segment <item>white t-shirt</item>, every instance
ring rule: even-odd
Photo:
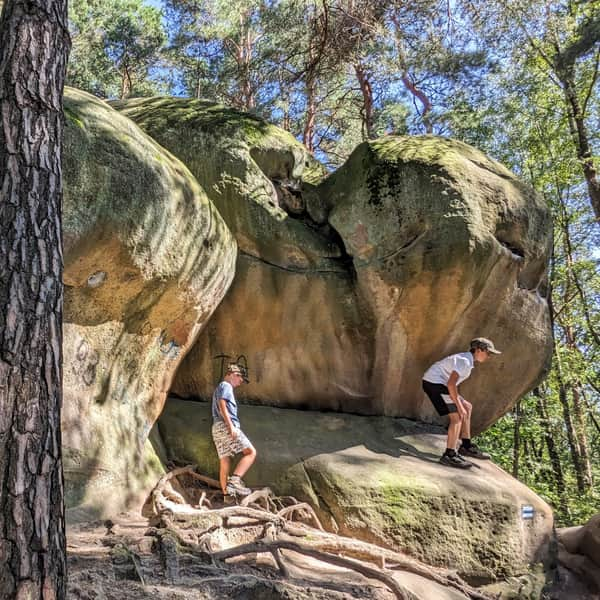
[[[433,364],[423,375],[423,379],[431,383],[447,385],[449,379],[452,372],[456,371],[459,376],[457,381],[457,385],[469,377],[474,366],[473,356],[471,352],[463,352],[457,354],[451,355]]]

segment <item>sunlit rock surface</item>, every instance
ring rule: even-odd
[[[281,495],[289,494],[314,505],[326,529],[406,552],[428,564],[454,568],[462,575],[480,583],[526,573],[529,565],[546,558],[553,524],[551,508],[532,491],[489,461],[479,461],[467,472],[441,466],[438,461],[445,445],[445,436],[440,429],[404,419],[278,409],[268,407],[244,406],[239,410],[243,428],[257,449],[257,461],[244,479],[251,486],[268,486]],[[214,476],[218,475],[218,462],[210,433],[212,420],[209,403],[169,399],[159,420],[159,429],[171,459],[198,464],[201,471]]]
[[[479,366],[461,389],[474,402],[474,428],[477,432],[496,421],[519,397],[534,386],[548,367],[552,347],[546,270],[551,244],[550,210],[536,193],[502,166],[464,143],[430,136],[408,138],[385,138],[359,146],[343,167],[330,176],[318,190],[329,207],[328,220],[343,239],[347,252],[353,257],[359,295],[369,307],[374,323],[370,389],[373,399],[370,409],[375,413],[427,419],[435,413],[421,390],[421,375],[430,364],[448,354],[468,349],[469,340],[478,336],[490,337],[504,353]]]
[[[468,145],[437,137],[385,138],[360,145],[342,168],[325,179],[291,135],[249,115],[203,101],[156,98],[117,103],[120,109],[189,166],[234,232],[240,247],[236,278],[229,292],[178,371],[171,390],[179,396],[209,398],[223,365],[219,355],[246,356],[254,384],[238,392],[240,399],[263,404],[438,420],[421,389],[421,375],[431,363],[450,353],[466,350],[472,336],[490,336],[505,353],[476,369],[462,391],[474,404],[474,432],[483,430],[507,411],[521,395],[533,387],[547,369],[551,351],[550,321],[547,301],[546,266],[550,247],[551,215],[541,199],[505,168]]]
[[[589,589],[589,593],[600,593],[600,514],[596,514],[583,525],[557,530],[558,546],[558,559],[562,567],[569,570],[568,577],[574,577]],[[587,598],[582,592],[582,597]]]
[[[108,513],[129,503],[155,479],[161,467],[147,436],[161,411],[176,368],[224,295],[234,275],[236,242],[208,198],[184,165],[144,134],[137,126],[103,102],[87,94],[73,90],[65,90],[64,206],[63,211],[65,273],[63,446],[68,506],[81,505],[81,517],[97,512]]]

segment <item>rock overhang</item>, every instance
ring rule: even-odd
[[[508,410],[517,397],[533,387],[547,367],[550,354],[550,331],[545,272],[550,242],[550,212],[536,193],[501,165],[467,144],[434,136],[390,137],[361,144],[342,167],[324,178],[292,136],[252,116],[202,102],[151,99],[122,102],[118,107],[185,162],[211,195],[239,243],[238,280],[213,319],[210,338],[201,338],[183,365],[173,387],[178,394],[208,397],[217,374],[211,356],[226,351],[245,354],[261,377],[241,397],[257,403],[436,419],[420,388],[420,377],[430,362],[454,351],[464,350],[472,336],[489,335],[507,350],[494,374],[487,365],[476,382],[467,384],[476,396],[494,396],[483,401],[475,416],[475,430],[483,429]],[[293,207],[278,205],[277,184],[283,179],[296,180],[302,201]],[[251,315],[244,331],[231,332],[224,315],[243,312]],[[277,379],[282,372],[295,390],[283,389]],[[162,118],[156,107],[164,104],[172,113]],[[512,382],[505,376],[513,364],[517,365]],[[525,353],[525,360],[514,359],[515,349]],[[269,323],[258,324],[263,314],[269,315]],[[264,201],[253,190],[267,191]],[[178,125],[176,114],[182,115],[185,126]],[[343,309],[350,303],[356,308],[349,313]],[[203,124],[195,132],[195,119]]]

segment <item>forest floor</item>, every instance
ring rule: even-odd
[[[220,576],[190,555],[180,562],[177,575],[166,572],[154,549],[156,538],[146,535],[150,525],[148,520],[135,513],[124,513],[114,520],[69,525],[67,533],[68,567],[69,574],[68,597],[74,600],[139,600],[143,599],[178,600],[223,600],[229,598],[241,598],[249,600],[273,600],[282,598],[304,600],[342,600],[359,599],[388,600],[394,598],[394,594],[382,584],[368,579],[361,575],[306,557],[284,552],[289,575],[283,579],[270,555],[254,555],[229,564]],[[122,568],[115,563],[114,544],[124,541],[130,549],[134,547],[139,570]]]

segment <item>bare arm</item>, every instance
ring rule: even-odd
[[[462,402],[458,393],[458,387],[457,383],[459,375],[457,371],[453,371],[450,376],[447,385],[450,397],[456,406],[458,412],[461,416],[465,416],[466,412],[462,404]]]
[[[232,438],[235,439],[237,438],[237,431],[234,426],[231,420],[227,407],[227,401],[222,397],[219,401],[219,410],[227,427]]]

